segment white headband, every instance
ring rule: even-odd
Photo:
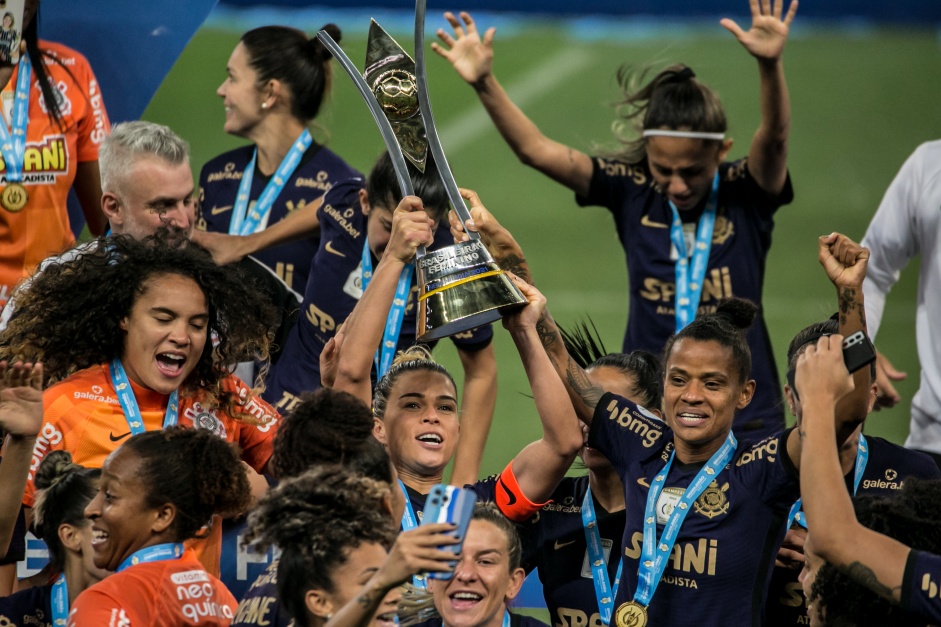
[[[698,139],[713,140],[718,140],[720,141],[725,139],[725,134],[721,133],[686,131],[651,129],[647,129],[643,131],[643,137],[658,136],[674,137]]]

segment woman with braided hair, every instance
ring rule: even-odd
[[[238,604],[222,583],[203,568],[192,551],[184,549],[184,541],[206,535],[211,517],[233,515],[246,509],[250,500],[249,484],[233,446],[205,430],[174,427],[133,436],[104,461],[98,493],[84,511],[92,523],[94,566],[116,573],[80,594],[68,620],[71,627],[114,625],[148,625],[164,627],[194,624],[228,626]]]
[[[0,625],[4,619],[15,625],[44,624],[60,625],[59,620],[66,620],[70,608],[80,593],[110,574],[107,570],[98,568],[93,564],[92,533],[91,523],[85,516],[85,509],[97,492],[101,469],[88,469],[73,463],[71,454],[66,451],[53,451],[41,463],[36,473],[35,482],[37,493],[33,527],[37,536],[45,542],[50,556],[49,570],[53,573],[53,580],[48,584],[29,588],[0,599]]]

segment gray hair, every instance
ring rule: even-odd
[[[173,165],[189,164],[189,144],[166,126],[146,121],[132,121],[116,124],[100,145],[98,158],[102,191],[116,193],[126,178],[135,158],[150,156],[162,160]]]

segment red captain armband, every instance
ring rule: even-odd
[[[495,489],[495,498],[496,504],[502,514],[512,521],[520,523],[525,521],[551,501],[539,504],[531,502],[523,493],[514,474],[511,461],[497,478]]]

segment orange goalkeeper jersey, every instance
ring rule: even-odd
[[[223,583],[203,569],[191,551],[186,551],[180,559],[141,563],[109,576],[80,594],[70,612],[68,627],[173,627],[185,625],[228,626],[232,620],[238,603]]]
[[[58,100],[62,116],[62,129],[50,117],[34,72],[30,92],[23,176],[29,199],[25,209],[15,213],[0,208],[0,307],[8,299],[16,283],[47,257],[60,252],[75,243],[67,212],[67,198],[76,176],[77,163],[97,161],[100,142],[111,129],[97,81],[87,60],[79,53],[61,44],[41,40],[40,47],[44,54],[45,67],[60,96]],[[8,129],[18,70],[14,70],[13,76],[1,92]],[[0,187],[6,186],[6,165],[0,158]]]

